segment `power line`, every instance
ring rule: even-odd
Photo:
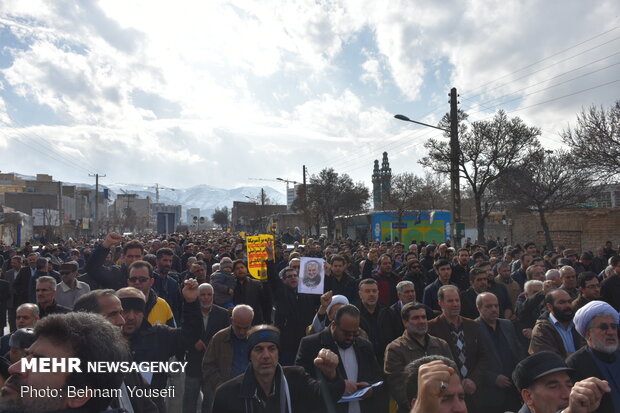
[[[571,93],[554,98],[543,101],[530,105],[515,109],[510,111],[506,111],[507,114],[516,112],[548,103],[572,96],[592,90],[613,84],[619,82],[620,82],[620,79],[618,79],[584,89]],[[486,117],[475,120],[480,121],[485,120],[490,118],[495,115],[491,115]]]
[[[401,147],[411,144],[411,141],[415,139],[419,140],[423,138],[433,131],[424,131],[419,135],[411,137],[412,135],[420,131],[412,131],[412,132],[403,137],[389,145],[384,146],[378,145],[375,149],[380,152],[387,151],[393,151]],[[338,164],[338,168],[347,168],[362,161],[362,160],[371,159],[376,156],[376,152],[370,152],[349,158]],[[403,142],[401,141],[406,138],[410,138],[411,139]]]
[[[23,131],[26,127],[17,121],[12,119],[13,122],[22,127],[22,130],[19,129],[11,125],[5,123],[5,127],[12,129],[19,134],[24,135],[27,133],[36,137],[40,139],[41,146],[43,146],[48,150],[53,153],[56,157],[50,155],[50,153],[43,152],[37,151],[43,155],[52,159],[58,160],[57,157],[65,161],[64,164],[81,169],[91,175],[91,170],[83,166],[78,163],[77,159],[70,158],[65,155],[57,150],[42,137],[32,130],[27,132]],[[30,148],[34,149],[31,145]],[[14,138],[18,139],[17,137]]]
[[[517,94],[517,93],[565,75],[569,73],[577,71],[583,68],[600,62],[609,58],[620,54],[620,52],[617,52],[597,60],[588,63],[581,66],[556,75],[531,85],[522,88],[498,97],[479,103],[475,102],[471,102],[469,108],[471,108],[475,105],[482,105],[513,95]],[[573,80],[583,76],[597,72],[608,68],[616,65],[620,63],[616,63],[611,65],[589,72],[573,79]],[[472,98],[463,97],[464,100],[472,101],[474,99]]]
[[[553,88],[570,82],[581,78],[600,71],[607,69],[614,66],[620,65],[620,62],[618,62],[607,66],[578,76],[544,88],[525,94],[521,95],[509,100],[498,103],[489,107],[485,106],[484,107],[489,110],[493,110],[493,108],[513,102],[524,98],[525,97],[548,90]],[[479,110],[468,114],[472,115],[483,111]],[[531,87],[527,87],[520,90],[525,90]],[[509,94],[504,96],[509,96],[513,94]],[[483,106],[482,103],[478,105]]]
[[[620,39],[620,36],[602,44],[563,59],[549,65],[541,68],[530,73],[517,78],[509,82],[502,84],[496,86],[490,89],[486,90],[486,93],[490,92],[504,86],[508,85],[517,81],[528,77],[532,75],[569,60],[584,54],[590,51],[607,44],[616,40]],[[484,93],[480,93],[469,98],[463,100],[470,100],[482,95]]]
[[[18,136],[13,135],[12,138],[23,145],[43,155],[44,156],[49,158],[59,163],[72,168],[78,168],[90,173],[90,171],[84,168],[77,164],[74,164],[70,162],[66,162],[59,158],[51,157],[50,154],[35,146],[29,144],[24,141]],[[19,130],[18,133],[22,133]],[[8,135],[4,135],[7,137],[8,139]]]
[[[616,26],[608,30],[574,45],[541,59],[499,77],[476,87],[470,90],[469,93],[479,90],[497,81],[505,78],[529,68],[534,66],[542,62],[552,58],[582,45],[607,34],[620,28],[620,26]],[[599,47],[602,45],[600,45],[580,53],[581,54]],[[476,94],[471,99],[481,95],[482,93]],[[616,38],[610,41],[616,41],[619,38]],[[604,45],[610,42],[607,42],[602,44]]]

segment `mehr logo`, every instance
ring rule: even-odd
[[[64,373],[83,372],[80,368],[80,358],[60,358],[34,357],[30,359],[24,357],[21,361],[21,372],[30,372],[53,373],[60,372]]]

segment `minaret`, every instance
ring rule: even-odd
[[[375,210],[381,209],[381,175],[379,167],[379,161],[375,159],[374,163],[374,167],[372,176],[373,190],[373,206]]]
[[[391,188],[391,169],[389,165],[388,156],[388,152],[383,152],[382,166],[380,171],[381,193],[381,197],[382,203],[387,201],[389,199]]]

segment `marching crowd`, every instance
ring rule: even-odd
[[[0,412],[134,412],[295,413],[300,412],[397,413],[474,412],[564,413],[620,412],[620,358],[618,332],[620,304],[620,257],[610,241],[594,252],[560,248],[547,252],[532,242],[512,245],[496,240],[454,248],[446,243],[357,242],[352,240],[304,239],[299,231],[284,233],[267,246],[266,277],[260,281],[249,275],[245,240],[237,234],[221,231],[197,231],[156,237],[144,235],[130,240],[112,232],[102,240],[71,240],[56,244],[26,245],[23,249],[1,246],[0,319],[9,332],[0,338]],[[22,359],[77,357],[83,362],[180,362],[185,372],[63,372],[23,371]],[[299,294],[301,257],[324,259],[324,294]]]

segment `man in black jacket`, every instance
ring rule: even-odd
[[[346,262],[343,256],[339,255],[333,255],[330,260],[330,273],[325,279],[325,285],[324,290],[325,292],[332,291],[334,295],[343,295],[351,302],[357,299],[357,294],[358,288],[356,280],[346,272]]]
[[[182,328],[172,328],[166,325],[159,325],[151,326],[144,316],[144,311],[146,300],[142,292],[132,287],[126,287],[116,292],[121,301],[123,309],[122,317],[126,320],[122,330],[123,335],[129,342],[135,362],[154,361],[164,362],[174,355],[184,352],[199,340],[201,317],[197,300],[198,292],[198,286],[195,280],[185,280],[185,285],[183,289],[183,296],[185,300],[183,307],[183,319]],[[166,387],[167,373],[154,373],[149,381],[152,388],[159,389]]]
[[[121,314],[123,309],[119,299],[115,294],[114,290],[108,289],[99,289],[83,295],[76,300],[74,307],[74,312],[81,312],[96,313],[102,315],[108,322],[121,329],[125,322]],[[125,373],[124,379],[124,383],[121,387],[122,395],[116,399],[112,399],[111,406],[117,408],[129,408],[128,403],[135,413],[156,413],[160,410],[151,398],[134,396],[127,389],[128,387],[133,388],[147,389],[149,386],[138,372]]]
[[[244,304],[251,306],[254,310],[254,314],[253,325],[258,325],[270,321],[265,318],[264,313],[268,311],[270,320],[271,310],[270,312],[271,302],[269,292],[264,290],[263,285],[259,280],[252,279],[249,275],[245,263],[241,260],[235,260],[232,264],[232,270],[237,282],[233,294],[233,302],[235,305]]]
[[[317,354],[314,364],[328,380],[316,381],[301,367],[283,367],[278,363],[280,344],[280,332],[276,327],[262,324],[251,329],[248,338],[250,349],[250,363],[245,373],[224,383],[216,390],[213,411],[219,413],[264,413],[276,411],[302,413],[316,411],[324,408],[323,398],[333,401],[341,397],[345,389],[344,380],[337,375],[338,357],[331,351],[323,349]]]
[[[313,378],[318,378],[314,364],[315,355],[323,348],[329,349],[339,356],[338,375],[344,379],[347,392],[356,391],[358,387],[364,387],[382,380],[382,371],[376,359],[372,345],[369,341],[359,337],[360,312],[354,305],[345,305],[336,312],[334,322],[321,332],[303,338],[300,344],[296,359],[295,364],[303,367]],[[372,389],[363,400],[358,402],[340,403],[336,410],[343,413],[350,411],[351,407],[363,413],[381,411],[381,401],[385,402],[384,392]],[[358,404],[358,408],[352,404]]]
[[[123,247],[121,259],[123,264],[119,265],[113,265],[109,267],[104,266],[105,259],[113,246],[121,244],[122,236],[113,232],[108,234],[101,245],[97,246],[90,256],[85,267],[86,272],[103,288],[108,288],[116,290],[127,286],[128,270],[129,266],[135,261],[142,260],[144,256],[144,248],[141,242],[137,240],[133,240],[126,243]]]
[[[297,270],[291,267],[285,268],[280,274],[276,274],[276,264],[270,259],[267,263],[268,273],[268,281],[272,291],[275,310],[274,325],[281,330],[280,360],[282,365],[293,365],[300,341],[305,335],[305,329],[312,321],[320,305],[320,295],[298,294],[297,289],[299,281],[299,275]]]
[[[520,405],[520,398],[510,378],[515,367],[526,355],[525,350],[521,347],[513,325],[510,321],[500,319],[500,308],[498,299],[493,293],[483,292],[476,298],[476,303],[480,316],[475,321],[480,325],[480,335],[485,346],[488,363],[481,383],[480,390],[477,394],[477,408],[481,411],[492,413],[501,413],[518,409]]]
[[[187,366],[185,380],[185,391],[183,397],[183,411],[194,411],[201,389],[203,394],[202,403],[202,413],[207,413],[211,411],[214,396],[213,391],[202,379],[202,370],[201,365],[204,354],[213,336],[219,331],[231,325],[228,311],[214,304],[213,303],[213,288],[209,283],[204,283],[199,286],[199,290],[198,300],[200,304],[202,319],[203,322],[200,329],[200,337],[187,352]]]

